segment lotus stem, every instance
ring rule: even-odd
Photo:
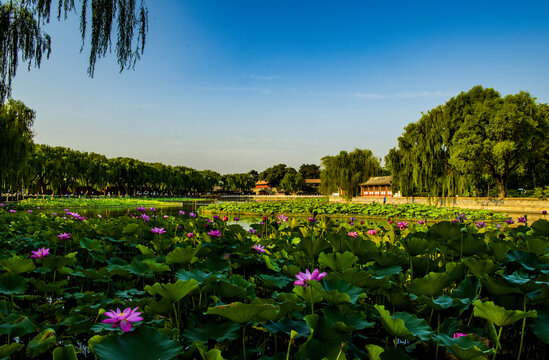
[[[518,353],[517,360],[520,360],[522,352],[524,336],[525,329],[526,317],[523,318],[521,333],[521,336],[519,349]],[[523,303],[523,311],[526,312],[526,304],[527,298],[525,293]]]
[[[245,339],[245,333],[246,325],[243,326],[242,335],[242,343],[243,355],[243,359],[246,360],[246,356]]]
[[[180,332],[180,330],[179,318],[178,314],[175,304],[176,303],[172,303],[175,316],[176,324],[177,327]]]
[[[500,343],[500,339],[502,332],[503,326],[500,326],[497,338],[496,348],[493,356],[492,360],[495,360]]]

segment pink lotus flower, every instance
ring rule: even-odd
[[[55,216],[57,215],[57,214],[55,212],[50,215]]]
[[[254,229],[249,229],[248,232],[253,235],[254,235],[258,232]]]
[[[288,217],[282,214],[279,214],[278,217],[279,220],[283,222],[287,222],[288,221]],[[264,221],[267,219],[264,217],[263,221]]]
[[[358,234],[357,232],[348,232],[348,236],[355,238],[357,238]]]
[[[313,217],[309,217],[308,219],[308,223],[309,222],[315,223],[319,220]]]
[[[257,244],[253,246],[253,249],[260,253],[265,253],[266,251],[264,246]]]
[[[230,253],[227,252],[224,256],[225,261],[226,260],[229,260],[230,256]]]
[[[476,227],[479,229],[483,228],[487,226],[485,222],[483,221],[479,221],[476,223]]]
[[[194,237],[194,233],[190,232],[189,234],[188,232],[186,236],[189,238],[190,238]]]
[[[36,209],[40,210],[40,206],[37,206]]]
[[[392,224],[393,222],[394,221],[390,220],[389,219],[388,224]]]
[[[137,311],[138,307],[132,310],[129,306],[122,313],[118,307],[115,313],[114,309],[103,314],[110,318],[102,321],[102,323],[112,324],[112,328],[117,328],[119,325],[123,331],[126,332],[130,331],[132,327],[132,323],[144,320],[143,318],[138,316],[142,313]]]
[[[13,209],[10,209],[9,211],[10,213],[14,213],[17,211]]]
[[[145,214],[141,214],[140,218],[141,216],[141,220],[142,219],[145,221],[150,221],[150,217],[149,216]]]
[[[0,207],[4,207],[4,203],[0,203]]]
[[[168,215],[166,215],[162,216],[166,219],[168,218]]]
[[[233,221],[237,222],[241,220],[239,219],[241,218],[235,217],[234,216]]]
[[[454,333],[453,336],[454,339],[457,338],[465,336],[467,336],[467,334],[458,332]]]
[[[33,211],[29,209],[27,212],[29,213],[33,213]]]
[[[228,217],[227,216],[223,216],[222,220],[224,221],[228,221]]]
[[[155,234],[162,234],[166,233],[166,230],[163,228],[159,228],[155,227],[151,229],[151,232]]]
[[[294,285],[298,286],[307,287],[307,282],[311,281],[312,280],[319,281],[328,274],[325,272],[319,273],[319,269],[315,269],[311,274],[307,268],[305,273],[299,272],[300,273],[294,276],[299,280],[294,281]]]
[[[404,221],[403,222],[399,222],[398,221],[397,226],[400,230],[404,230],[408,227],[408,223]]]
[[[417,221],[417,224],[420,225],[425,225],[425,220],[421,220]]]
[[[210,230],[207,234],[212,237],[215,237],[220,238],[221,236],[221,231],[219,230]]]
[[[179,211],[179,215],[185,215],[185,211],[181,210]]]
[[[197,215],[195,213],[191,212],[190,214],[189,212],[189,216],[193,218],[195,218]]]
[[[69,240],[71,237],[71,233],[60,233],[58,236],[59,240]]]
[[[213,215],[213,220],[219,220],[220,219],[218,215]]]
[[[542,210],[542,215],[547,215],[547,210]]]
[[[99,217],[97,218],[102,218],[102,215],[100,214],[96,215]]]
[[[526,217],[518,217],[517,221],[519,222],[517,223],[521,223],[526,224],[527,220],[526,221]]]
[[[29,257],[34,258],[41,259],[49,255],[49,248],[45,248],[43,247],[41,248],[40,248],[36,251],[31,251],[31,256]]]
[[[368,231],[367,229],[367,234],[371,235],[375,235],[377,234],[377,230],[375,229],[369,229]]]
[[[156,211],[156,208],[152,207],[150,207],[150,211],[154,211],[152,212]]]
[[[362,226],[364,224],[364,220],[361,220],[360,223]]]
[[[506,220],[506,223],[509,225],[514,224],[514,220],[513,220],[510,218]]]

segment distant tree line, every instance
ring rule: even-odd
[[[536,103],[536,99],[526,92],[503,97],[493,89],[476,86],[467,92],[463,92],[443,105],[437,107],[424,114],[417,122],[409,124],[398,139],[398,147],[391,149],[385,160],[392,173],[393,192],[400,190],[404,196],[416,195],[431,196],[494,196],[505,197],[508,189],[530,189],[549,184],[549,105]]]
[[[107,159],[104,155],[76,151],[67,148],[33,144],[32,129],[35,113],[21,102],[12,100],[0,105],[0,192],[15,192],[24,189],[32,193],[55,193],[74,192],[80,189],[133,195],[146,192],[168,193],[172,195],[210,192],[217,188],[224,192],[250,193],[258,180],[287,193],[300,194],[314,193],[319,190],[307,183],[306,179],[321,179],[320,191],[326,195],[337,192],[347,197],[359,195],[360,185],[371,177],[392,174],[393,193],[400,191],[403,196],[506,196],[508,189],[532,189],[549,185],[549,105],[539,104],[527,91],[503,97],[493,89],[476,86],[426,113],[417,121],[407,125],[398,140],[398,147],[393,148],[385,158],[385,169],[369,149],[359,149],[323,157],[321,166],[305,163],[297,170],[284,164],[277,164],[260,173],[254,170],[247,173],[222,175],[212,170],[197,170],[183,166],[170,166],[159,163],[148,163],[129,158]]]

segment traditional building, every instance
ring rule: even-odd
[[[257,195],[268,195],[274,193],[274,189],[270,186],[269,182],[265,181],[259,181],[255,183],[255,188],[253,188],[253,192]]]
[[[360,184],[361,190],[361,196],[374,196],[381,197],[392,196],[391,184],[392,180],[392,176],[383,176],[379,177],[373,177],[364,183]]]

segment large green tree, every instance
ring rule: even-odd
[[[21,102],[10,99],[6,104],[0,104],[0,194],[3,190],[16,189],[20,189],[23,185],[22,171],[32,149],[32,128],[35,117],[35,112],[27,107]]]
[[[143,0],[139,1],[135,0],[80,0],[78,8],[74,0],[59,0],[52,5],[52,0],[0,0],[0,103],[10,96],[13,79],[16,75],[19,61],[27,62],[29,71],[32,66],[40,67],[43,56],[49,57],[51,50],[51,37],[43,31],[42,25],[50,21],[52,12],[59,20],[79,11],[80,21],[80,31],[82,39],[82,51],[89,31],[89,60],[88,75],[93,77],[97,60],[107,54],[111,49],[111,35],[116,38],[115,54],[121,71],[128,68],[133,68],[143,52],[148,28],[148,11]]]
[[[341,151],[338,155],[332,156],[326,156],[321,159],[323,169],[321,173],[321,190],[324,194],[328,194],[342,190],[346,197],[354,197],[360,192],[360,188],[359,184],[369,179],[370,177],[379,175],[381,171],[380,159],[376,158],[370,150],[364,149],[356,149],[351,152]]]

